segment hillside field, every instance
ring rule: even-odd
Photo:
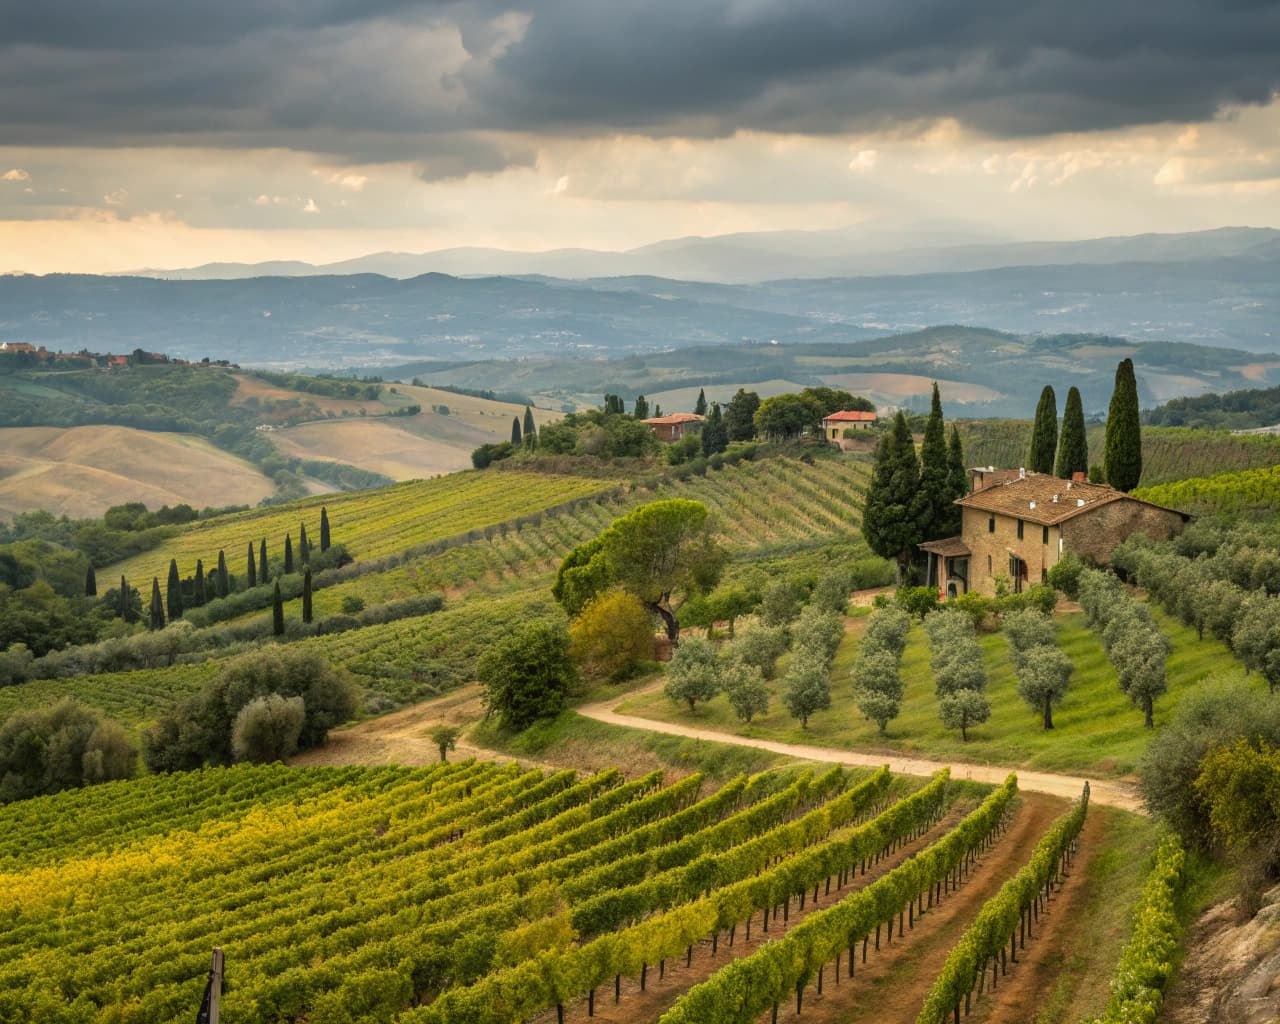
[[[74,518],[100,517],[110,506],[139,500],[152,509],[186,503],[198,508],[255,503],[272,494],[273,483],[252,464],[217,448],[208,441],[188,434],[145,431],[119,426],[84,426],[65,429],[46,427],[0,428],[0,519],[39,509]]]

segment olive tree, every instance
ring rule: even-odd
[[[668,667],[668,677],[663,692],[673,701],[687,703],[690,712],[695,712],[697,703],[711,700],[721,690],[721,667],[715,646],[708,641],[693,636],[683,642],[674,652]]]
[[[827,662],[811,652],[799,652],[788,669],[783,681],[783,701],[790,714],[801,721],[802,728],[807,729],[808,719],[816,712],[830,708],[831,702]]]
[[[853,666],[852,673],[857,706],[869,720],[876,722],[881,735],[885,734],[888,722],[899,716],[904,689],[904,685],[899,672],[898,660],[890,650],[880,647],[861,650]]]
[[[741,662],[730,662],[724,666],[721,675],[721,685],[732,708],[739,719],[748,725],[754,717],[767,714],[769,701],[769,691],[763,677],[758,669]]]
[[[1056,646],[1048,644],[1037,644],[1024,651],[1019,658],[1017,666],[1017,692],[1031,708],[1041,713],[1044,730],[1053,729],[1052,707],[1062,702],[1074,667],[1069,656]]]
[[[233,755],[237,761],[264,763],[284,760],[296,752],[305,716],[305,702],[301,696],[286,698],[276,693],[253,699],[238,712],[233,723],[231,743]]]

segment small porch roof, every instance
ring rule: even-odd
[[[961,536],[954,537],[921,543],[917,546],[922,550],[945,558],[966,557],[972,553],[964,543]]]

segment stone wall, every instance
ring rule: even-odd
[[[1181,533],[1185,525],[1182,515],[1145,504],[1134,499],[1125,499],[1107,503],[1094,510],[1068,520],[1062,524],[1065,551],[1074,553],[1085,561],[1100,565],[1108,564],[1113,548],[1134,533],[1142,533],[1154,540],[1167,540]]]
[[[1049,527],[1049,544],[1043,543],[1043,526],[1026,520],[1022,540],[1017,538],[1017,519],[995,513],[995,532],[988,532],[989,513],[967,507],[963,508],[962,537],[970,552],[970,590],[992,597],[996,592],[995,579],[999,576],[1009,577],[1009,558],[1011,550],[1028,564],[1024,587],[1040,582],[1044,573],[1059,560],[1059,526]]]

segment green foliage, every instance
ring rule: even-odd
[[[745,724],[750,724],[753,717],[767,714],[769,706],[769,690],[759,669],[742,661],[730,661],[723,665],[721,672],[721,686],[736,716]]]
[[[633,594],[620,590],[613,590],[594,597],[570,626],[571,655],[585,677],[598,680],[618,681],[628,678],[642,661],[650,661],[654,656],[653,624],[649,612]]]
[[[1061,433],[1058,439],[1058,448],[1053,471],[1055,476],[1064,479],[1071,479],[1076,472],[1088,474],[1089,466],[1088,444],[1081,395],[1078,388],[1073,385],[1068,392],[1064,410]]]
[[[788,393],[765,398],[754,413],[753,420],[756,434],[772,440],[787,440],[797,438],[805,431],[820,423],[824,414],[821,402],[814,397],[792,393]]]
[[[757,625],[742,631],[728,647],[726,653],[729,659],[757,669],[766,680],[774,678],[777,661],[790,645],[789,633],[785,626],[770,627]]]
[[[633,416],[640,421],[649,418],[649,405],[644,395],[640,393],[635,400],[633,408]]]
[[[1173,399],[1147,412],[1143,422],[1155,426],[1184,427],[1223,430],[1240,430],[1272,426],[1280,421],[1280,386],[1261,389],[1248,389],[1222,393],[1208,393]]]
[[[720,404],[715,402],[701,432],[701,448],[703,455],[710,456],[726,451],[729,443],[729,435],[724,419]]]
[[[1025,463],[1027,468],[1037,473],[1052,474],[1054,470],[1054,462],[1058,441],[1058,427],[1056,398],[1053,387],[1046,385],[1041,394],[1034,417],[1030,449]]]
[[[1050,586],[1064,594],[1068,599],[1073,600],[1077,598],[1081,574],[1085,567],[1082,561],[1073,552],[1068,552],[1053,566],[1048,570],[1047,581]]]
[[[673,466],[684,465],[701,456],[703,452],[703,443],[700,434],[691,433],[666,446],[664,454],[667,464]]]
[[[1034,710],[1042,714],[1044,729],[1053,729],[1052,707],[1060,704],[1065,695],[1074,666],[1069,656],[1051,643],[1038,643],[1022,652],[1016,663],[1018,695]]]
[[[909,615],[923,619],[930,613],[937,610],[939,606],[937,589],[931,586],[907,586],[899,589],[895,596],[895,601],[898,606]]]
[[[163,629],[165,625],[164,607],[160,589],[158,579],[153,577],[153,584],[149,612],[149,628],[154,631]]]
[[[828,661],[811,649],[800,649],[796,654],[782,680],[783,703],[792,717],[799,719],[803,728],[807,728],[808,719],[818,711],[827,710],[831,707],[828,666]]]
[[[981,691],[962,687],[939,697],[939,711],[941,720],[947,728],[961,730],[962,742],[967,742],[969,728],[987,721],[991,713],[990,701]]]
[[[1104,466],[1107,482],[1119,490],[1127,492],[1136,488],[1142,475],[1142,447],[1139,402],[1132,359],[1126,358],[1118,365],[1114,389],[1108,413],[1104,454]]]
[[[770,582],[763,590],[759,608],[761,620],[768,627],[785,626],[794,621],[799,615],[807,594],[807,588],[804,579],[789,576],[778,578]]]
[[[868,545],[877,555],[898,561],[900,579],[904,575],[913,549],[923,538],[919,492],[920,470],[913,441],[904,416],[900,410],[895,416],[891,429],[882,436],[876,451],[875,463],[865,502],[863,530]]]
[[[693,411],[696,415],[705,416],[708,408],[704,389],[700,388],[697,400]]]
[[[948,450],[939,391],[936,381],[933,386],[930,414],[927,419],[920,454],[919,489],[918,494],[919,514],[923,540],[935,540],[949,535],[955,518],[952,507],[953,496],[950,473]]]
[[[473,468],[480,470],[486,469],[491,465],[509,458],[516,453],[516,448],[512,442],[505,441],[496,443],[486,443],[473,450],[471,454],[471,460]],[[515,422],[513,420],[513,435]]]
[[[967,494],[969,490],[968,468],[965,461],[963,445],[958,428],[953,423],[948,446],[947,465],[948,472],[947,483],[947,494],[950,500],[946,504],[936,523],[936,530],[940,538],[958,535],[962,527],[962,509],[953,503]]]
[[[135,770],[137,753],[120,725],[70,700],[63,700],[48,707],[18,712],[0,724],[0,804],[131,776]]]
[[[1241,738],[1258,745],[1280,746],[1280,705],[1267,695],[1240,683],[1225,683],[1212,680],[1184,697],[1160,731],[1156,733],[1141,760],[1138,773],[1143,797],[1149,809],[1162,818],[1188,846],[1207,851],[1213,840],[1210,805],[1195,784],[1206,756],[1215,749],[1229,747]]]
[[[715,646],[708,641],[694,637],[685,639],[674,651],[668,667],[664,692],[668,698],[678,703],[687,703],[690,712],[695,712],[697,703],[711,700],[721,689],[721,667]]]
[[[1182,929],[1176,912],[1178,897],[1184,883],[1185,852],[1176,837],[1170,836],[1161,841],[1134,912],[1133,932],[1112,977],[1110,999],[1105,1013],[1091,1024],[1154,1024],[1158,1018],[1165,988],[1173,973]]]
[[[857,706],[869,720],[876,722],[881,735],[885,734],[887,723],[898,716],[905,688],[899,672],[900,652],[896,655],[892,647],[879,645],[867,647],[865,640],[855,661],[852,671]]]
[[[514,730],[524,729],[539,719],[554,716],[563,708],[566,696],[576,682],[576,671],[570,655],[570,637],[564,626],[552,622],[536,621],[503,638],[481,656],[477,664],[476,674],[483,687],[485,704],[489,713],[496,715],[503,725]]]
[[[750,441],[755,435],[754,417],[760,405],[760,398],[756,392],[748,392],[740,387],[726,407],[724,418],[729,442]]]
[[[254,698],[237,713],[232,725],[231,744],[233,757],[237,761],[248,761],[259,764],[285,760],[295,752],[305,719],[305,702],[301,696],[286,698],[274,693],[263,697]]]
[[[1261,468],[1216,474],[1205,477],[1196,477],[1143,488],[1135,492],[1135,496],[1166,507],[1209,514],[1226,514],[1257,511],[1272,512],[1280,511],[1280,467],[1271,466]]]
[[[206,764],[230,764],[233,758],[232,735],[234,722],[241,709],[256,699],[274,694],[287,698],[302,697],[306,714],[298,740],[299,749],[309,749],[324,742],[330,729],[348,720],[357,708],[356,692],[345,675],[331,667],[327,660],[315,651],[283,646],[274,646],[226,660],[210,682],[166,713],[143,736],[143,755],[152,771],[172,771],[199,767]]]
[[[441,763],[447,763],[448,757],[448,752],[456,748],[458,740],[462,732],[461,728],[441,723],[433,728],[428,735],[432,743],[437,745]]]

